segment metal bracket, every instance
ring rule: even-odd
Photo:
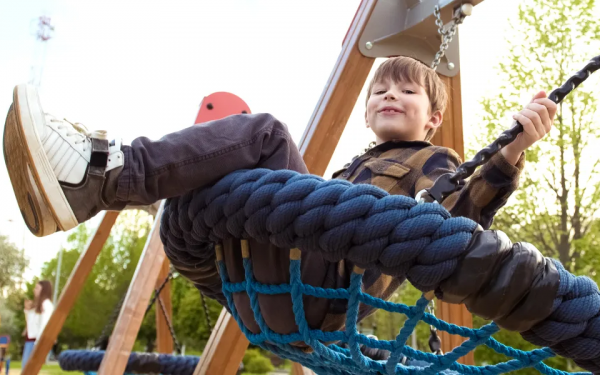
[[[484,0],[377,0],[375,8],[359,40],[359,51],[366,56],[376,58],[383,58],[401,55],[413,57],[430,65],[439,49],[441,42],[435,22],[434,9],[436,5],[440,6],[442,19],[448,21],[444,29],[448,28],[456,8],[467,2],[476,5]],[[452,77],[458,74],[460,65],[459,46],[459,35],[458,31],[436,71],[442,75]]]

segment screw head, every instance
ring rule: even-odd
[[[455,64],[451,62],[449,62],[447,66],[449,70],[453,70],[455,68]]]
[[[373,46],[372,42],[368,41],[367,41],[365,45],[366,49],[370,50],[370,48],[371,50]]]

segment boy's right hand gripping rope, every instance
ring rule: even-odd
[[[320,177],[286,170],[274,171],[257,169],[248,171],[237,171],[223,178],[212,188],[192,192],[165,205],[161,228],[161,235],[168,257],[192,262],[214,260],[211,247],[203,246],[207,241],[220,242],[229,238],[243,239],[250,238],[287,249],[292,248],[321,253],[326,259],[334,262],[345,259],[363,268],[376,268],[389,275],[407,277],[410,282],[422,291],[435,290],[441,298],[464,302],[471,312],[497,322],[501,326],[519,331],[525,339],[535,344],[549,347],[558,354],[574,359],[579,366],[594,372],[600,372],[600,295],[597,285],[590,278],[573,276],[556,261],[544,257],[531,244],[512,244],[502,232],[481,230],[474,221],[463,217],[453,218],[440,204],[418,203],[410,197],[392,195],[372,185],[355,185],[343,180],[326,181]],[[483,268],[472,266],[482,253],[492,261]]]
[[[477,167],[485,163],[504,146],[514,141],[518,135],[523,131],[523,125],[516,121],[511,129],[505,131],[492,143],[478,152],[471,160],[466,162],[459,166],[455,172],[442,175],[438,178],[430,189],[426,189],[427,193],[431,197],[429,201],[436,201],[441,203],[446,197],[458,189],[460,182],[472,175]],[[594,72],[600,68],[600,56],[596,56],[588,62],[584,68],[571,77],[559,88],[554,90],[548,97],[551,100],[558,104],[572,91],[582,83]]]

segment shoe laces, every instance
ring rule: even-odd
[[[68,120],[66,118],[61,120],[51,115],[47,114],[48,120],[55,123],[58,123],[57,128],[62,130],[66,130],[66,136],[72,139],[74,144],[83,144],[83,151],[86,151],[86,145],[90,142],[90,138],[106,139],[106,130],[98,130],[91,132],[88,130],[84,124],[75,122],[75,123]]]

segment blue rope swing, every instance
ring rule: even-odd
[[[166,354],[146,353],[130,353],[125,370],[125,375],[134,374],[150,374],[175,375],[192,375],[200,359],[198,356],[175,356]],[[95,373],[99,369],[106,352],[99,350],[65,350],[59,356],[59,364],[62,370],[67,371],[80,371],[86,373]]]
[[[453,218],[440,204],[418,203],[410,197],[392,195],[372,185],[355,185],[343,180],[326,181],[320,177],[286,170],[274,171],[257,169],[248,171],[237,171],[223,178],[211,188],[195,191],[167,202],[161,224],[161,237],[168,257],[191,266],[215,256],[214,250],[206,242],[215,242],[216,258],[222,281],[222,290],[232,315],[250,342],[282,357],[298,362],[320,374],[391,374],[434,373],[451,371],[463,374],[500,374],[532,366],[545,375],[566,374],[546,365],[543,361],[558,354],[575,359],[580,366],[597,371],[600,354],[600,292],[592,279],[571,275],[558,261],[553,261],[560,275],[560,282],[551,315],[531,330],[521,333],[524,338],[538,345],[542,341],[546,347],[531,351],[523,351],[505,346],[491,337],[500,328],[493,322],[479,329],[469,329],[444,322],[425,312],[431,296],[426,292],[414,307],[378,299],[361,291],[363,269],[376,268],[389,275],[405,277],[422,292],[432,291],[455,271],[470,242],[476,223],[468,218]],[[325,289],[303,284],[300,275],[300,253],[298,249],[318,252],[329,261],[349,260],[356,265],[348,289]],[[290,283],[278,285],[261,284],[254,279],[250,254],[245,238],[290,249]],[[304,313],[303,296],[348,300],[345,331],[326,332],[309,327]],[[359,303],[408,316],[395,340],[374,340],[356,331]],[[298,332],[281,335],[271,330],[261,315],[257,294],[291,294]],[[406,341],[419,321],[468,340],[444,356],[422,352],[406,346]],[[219,243],[231,238],[242,240],[245,281],[230,283]],[[455,361],[483,344],[513,360],[488,366],[466,366]],[[233,293],[247,292],[260,333],[254,333],[244,324],[233,301]],[[391,351],[387,361],[376,361],[362,354],[359,345]],[[308,352],[290,344],[299,341],[307,343],[313,350]]]

